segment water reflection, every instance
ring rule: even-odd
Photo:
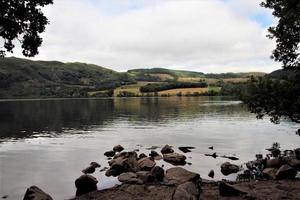
[[[214,98],[215,102],[212,104],[212,98],[206,97],[174,97],[170,98],[135,98],[113,99],[86,99],[27,101],[16,101],[0,102],[0,137],[2,140],[6,138],[15,139],[29,137],[38,133],[51,136],[53,132],[57,133],[61,133],[65,130],[72,129],[88,130],[92,127],[98,127],[109,126],[121,120],[127,121],[133,125],[147,126],[153,124],[165,124],[172,120],[178,120],[212,116],[221,116],[227,118],[249,116],[249,114],[243,106],[235,106],[240,102],[236,101],[226,101]]]

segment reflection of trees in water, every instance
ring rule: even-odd
[[[173,97],[169,98],[141,98],[107,99],[56,100],[28,101],[0,102],[0,138],[14,138],[27,137],[31,135],[35,132],[41,133],[54,132],[60,133],[65,129],[75,129],[86,130],[93,126],[109,126],[116,120],[127,120],[135,125],[140,124],[144,125],[162,123],[183,118],[189,119],[206,117],[211,116],[212,118],[218,115],[225,117],[241,117],[250,115],[245,108],[240,105],[211,105],[209,98],[201,97]]]
[[[231,104],[230,102],[219,99],[207,97],[172,97],[168,98],[146,98],[124,99],[116,99],[114,104],[117,111],[127,116],[129,121],[141,124],[145,122],[153,123],[158,122],[162,122],[166,123],[167,121],[177,119],[184,118],[188,119],[199,118],[210,116],[215,117],[219,115],[224,118],[229,117],[240,118],[247,117],[250,115],[245,106],[240,104]],[[216,103],[211,103],[213,99]]]
[[[40,101],[32,101],[0,102],[0,138],[13,137],[13,138],[20,137],[26,137],[36,132],[49,132],[54,131],[59,133],[66,129],[74,128],[77,129],[86,129],[92,125],[101,125],[105,122],[110,122],[113,118],[113,101],[108,99],[102,100],[91,100],[84,99],[80,100],[62,100],[48,101],[44,100]]]

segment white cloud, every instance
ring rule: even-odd
[[[150,4],[144,1],[135,10],[130,7],[137,1],[127,0],[119,5],[126,6],[126,12],[119,12],[109,15],[102,11],[103,4],[87,3],[90,1],[72,0],[57,0],[52,7],[45,9],[51,23],[43,34],[44,42],[39,55],[34,59],[70,61],[77,61],[93,63],[120,71],[124,71],[131,68],[144,67],[163,67],[210,72],[245,71],[271,71],[279,67],[269,57],[274,46],[273,42],[265,37],[267,31],[255,21],[251,21],[249,16],[261,11],[258,5],[259,0],[231,0],[227,1],[211,0],[156,0]],[[115,4],[122,1],[114,0]]]

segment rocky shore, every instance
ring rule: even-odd
[[[223,163],[220,167],[221,173],[226,176],[233,173],[238,173],[237,180],[233,182],[228,180],[214,181],[202,179],[199,174],[187,170],[179,165],[186,165],[186,158],[185,153],[192,151],[196,147],[179,147],[176,153],[172,146],[166,145],[158,152],[152,150],[148,156],[138,151],[125,151],[121,145],[114,146],[112,150],[104,153],[108,158],[109,168],[101,168],[102,172],[106,170],[105,175],[117,177],[121,184],[111,188],[103,190],[97,190],[97,184],[100,180],[91,175],[102,165],[92,161],[89,166],[82,170],[82,175],[74,181],[77,189],[76,194],[73,200],[121,199],[146,200],[166,199],[179,200],[214,199],[300,199],[300,181],[299,177],[300,163],[300,149],[281,151],[278,143],[274,143],[272,147],[267,149],[270,153],[264,156],[260,154],[256,155],[256,159],[245,163],[245,168],[228,162]],[[26,192],[23,200],[52,200],[51,196],[47,194],[37,187],[32,185]],[[156,161],[161,159],[174,166],[164,170],[164,165],[158,166]],[[212,170],[207,173],[209,177],[214,178],[214,171]],[[236,157],[226,157],[231,160],[236,160]],[[217,157],[218,155],[215,153],[209,156]]]

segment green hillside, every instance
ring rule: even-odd
[[[54,61],[35,61],[11,57],[9,58],[4,58],[0,59],[0,98],[7,98],[53,97],[83,97],[87,95],[87,92],[95,90],[100,91],[98,90],[112,89],[122,85],[134,83],[135,81],[131,76],[126,73],[120,73],[96,65],[81,63],[65,63]]]

